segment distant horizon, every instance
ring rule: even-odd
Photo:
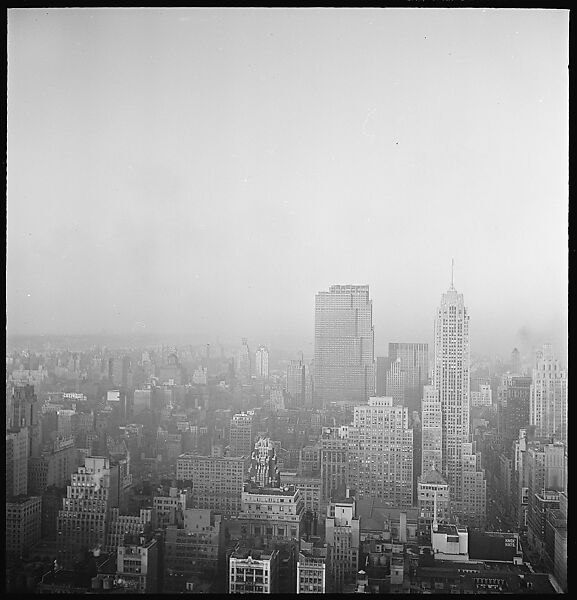
[[[294,339],[305,350],[314,344],[314,295],[334,284],[370,283],[376,354],[382,355],[389,341],[411,340],[432,343],[435,311],[450,282],[453,258],[455,286],[469,309],[471,350],[506,355],[514,346],[530,347],[548,340],[566,354],[568,319],[568,226],[569,10],[454,8],[275,9],[225,8],[126,9],[88,8],[8,9],[7,146],[7,330],[21,335],[62,335],[89,330],[130,336],[141,330],[165,337],[191,331],[204,338]]]

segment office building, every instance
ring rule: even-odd
[[[327,593],[329,590],[329,582],[328,563],[329,561],[328,548],[326,544],[322,545],[320,543],[306,542],[303,538],[298,556],[297,569],[297,585],[296,594],[319,593]]]
[[[242,344],[237,354],[237,376],[244,382],[248,382],[251,380],[253,369],[251,354],[247,339],[242,337]]]
[[[402,367],[400,358],[393,361],[391,361],[389,369],[386,374],[385,389],[385,396],[393,398],[394,404],[405,405],[405,390],[407,386],[407,374]]]
[[[10,498],[14,496],[26,495],[28,491],[28,470],[29,448],[29,432],[27,427],[10,429],[6,431],[6,453],[5,457],[6,465],[6,488],[5,490],[6,498]]]
[[[457,515],[462,522],[483,520],[486,514],[478,512],[484,509],[485,503],[478,497],[484,493],[484,475],[480,468],[480,460],[471,454],[469,423],[470,361],[469,336],[469,316],[462,294],[457,292],[452,281],[449,290],[443,294],[435,321],[435,359],[433,377],[433,386],[439,393],[442,416],[442,452],[440,470],[450,489],[453,514]],[[468,483],[475,482],[474,491],[465,484],[464,470],[468,473],[466,479]],[[480,477],[473,473],[475,469],[482,473]]]
[[[108,458],[102,457],[86,457],[84,466],[78,467],[77,472],[72,474],[70,484],[67,488],[67,497],[62,499],[62,508],[59,512],[57,526],[58,530],[57,539],[62,562],[70,567],[76,557],[87,549],[103,548],[106,542],[106,534],[109,510],[119,505],[119,474],[117,466],[112,466]]]
[[[354,498],[346,498],[340,501],[333,501],[329,503],[325,523],[325,533],[329,556],[332,589],[337,593],[342,592],[346,585],[354,583],[359,567],[360,529],[360,521],[356,514],[356,506]]]
[[[437,467],[441,469],[442,461],[442,439],[443,435],[442,420],[442,409],[438,391],[432,386],[425,386],[423,391],[422,410],[422,438],[421,473],[425,473]]]
[[[535,426],[535,436],[540,437],[554,437],[557,441],[567,441],[567,403],[568,399],[567,392],[567,378],[566,371],[562,369],[559,360],[554,358],[551,345],[544,345],[542,350],[537,353],[536,364],[532,373],[532,381],[530,395],[530,424]]]
[[[7,556],[17,558],[21,557],[24,552],[40,541],[41,535],[42,497],[36,496],[28,496],[21,495],[6,501],[6,538],[5,547]]]
[[[306,373],[306,367],[302,359],[296,360],[291,360],[287,367],[286,380],[286,390],[292,401],[292,406],[301,407],[305,405]]]
[[[248,475],[252,482],[261,487],[280,487],[280,473],[277,462],[276,449],[269,437],[258,437],[251,455]]]
[[[247,594],[266,593],[270,594],[280,592],[279,585],[279,551],[275,549],[270,551],[255,549],[242,549],[238,548],[231,555],[229,559],[229,584],[228,593],[233,594],[238,593]]]
[[[321,496],[321,509],[323,510],[327,503],[340,492],[345,490],[349,482],[349,445],[346,428],[323,428],[320,441]]]
[[[324,407],[333,402],[346,401],[355,403],[368,400],[374,393],[374,331],[372,321],[372,301],[369,297],[369,285],[335,285],[330,287],[328,292],[322,291],[315,296],[315,337],[314,368],[315,402],[317,406]]]
[[[266,346],[260,346],[257,350],[255,354],[255,373],[257,377],[263,379],[268,379],[269,373],[269,352]]]
[[[241,496],[243,489],[246,461],[245,457],[202,456],[194,454],[181,454],[177,461],[177,479],[191,484],[193,506],[197,508],[212,509],[227,515],[237,514],[241,507]]]
[[[448,485],[442,476],[435,468],[431,469],[423,473],[418,482],[418,487],[417,500],[419,512],[419,524],[421,530],[430,530],[435,514],[439,523],[448,523],[450,519],[450,491]]]
[[[254,430],[254,415],[247,413],[236,413],[231,419],[229,432],[230,438],[230,443],[229,456],[243,456],[247,457],[251,455],[253,448],[255,431]]]
[[[74,438],[58,439],[55,442],[44,449],[39,457],[33,457],[28,460],[28,485],[29,493],[35,495],[42,495],[47,488],[52,486],[63,487],[67,485],[76,469],[78,465],[78,452],[74,444]]]
[[[420,407],[423,391],[423,386],[428,383],[429,373],[429,349],[427,343],[389,343],[389,360],[393,363],[399,360],[400,370],[404,373],[405,383],[404,396],[405,404],[409,409],[409,411],[415,410],[420,411]],[[381,395],[392,395],[388,393]]]
[[[479,391],[470,391],[470,407],[481,407],[492,406],[492,391],[490,385],[486,384],[479,384]]]
[[[123,544],[118,547],[116,553],[117,561],[115,587],[129,593],[156,593],[160,591],[158,587],[158,563],[159,559],[158,542],[155,538],[146,541],[143,537],[136,543]]]
[[[314,515],[319,515],[321,506],[321,481],[320,477],[314,477],[291,471],[280,471],[281,486],[293,486],[300,491],[305,507],[305,511],[309,511]]]
[[[152,393],[151,389],[138,389],[134,390],[132,414],[136,416],[143,412],[151,409],[151,399]]]
[[[116,553],[117,548],[125,543],[125,535],[137,539],[146,532],[150,531],[156,523],[156,518],[155,511],[151,508],[140,508],[138,515],[121,514],[120,509],[115,507],[110,510],[106,539],[106,543],[103,550],[108,553]]]
[[[164,546],[164,582],[163,591],[177,593],[185,591],[187,582],[200,579],[204,580],[209,579],[214,581],[217,575],[219,559],[224,559],[224,528],[222,516],[207,509],[194,509],[188,508],[183,511],[183,527],[172,525],[166,528]]]
[[[303,532],[304,502],[298,489],[290,485],[279,488],[263,488],[248,482],[245,486],[242,496],[242,508],[238,518],[244,531],[243,539],[254,538],[262,538],[262,542],[266,547],[284,543],[298,541]]]
[[[409,427],[408,408],[393,404],[393,397],[370,397],[367,405],[355,406],[353,424],[348,429],[349,449],[348,453],[349,475],[349,486],[355,490],[357,499],[374,498],[392,507],[407,508],[413,506],[413,431]]]
[[[498,431],[505,444],[505,454],[509,456],[520,429],[526,428],[530,422],[530,403],[531,385],[532,381],[531,377],[516,376],[509,374],[504,374],[501,379],[501,384],[497,390],[497,419]]]

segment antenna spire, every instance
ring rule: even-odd
[[[454,290],[454,259],[452,259],[451,264],[451,284],[450,289],[453,290]]]

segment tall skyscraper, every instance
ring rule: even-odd
[[[374,331],[372,321],[372,301],[369,297],[369,285],[333,285],[326,291],[318,292],[315,298],[315,352],[314,356],[315,374],[315,401],[318,406],[325,406],[332,401],[366,402],[374,392]]]
[[[392,362],[399,361],[401,370],[405,373],[405,388],[404,392],[405,404],[410,410],[421,410],[420,402],[422,398],[423,388],[428,382],[429,372],[429,358],[428,354],[429,350],[427,343],[389,343],[389,358]]]
[[[410,508],[413,503],[413,430],[409,428],[408,408],[393,403],[393,397],[370,397],[368,405],[355,406],[353,425],[348,428],[349,444],[349,485],[356,490],[357,498],[376,498],[395,508]]]
[[[551,346],[546,344],[537,354],[530,394],[530,424],[535,426],[535,436],[540,437],[554,437],[560,441],[567,441],[567,380],[566,371],[562,369],[558,359],[554,358]]]
[[[237,357],[237,374],[239,378],[243,381],[250,381],[252,374],[252,363],[250,349],[246,338],[242,338],[242,343],[241,347],[238,352]]]
[[[260,346],[255,354],[255,369],[257,378],[267,379],[269,375],[269,354],[268,349],[264,346]]]
[[[484,475],[470,442],[469,423],[470,363],[469,332],[469,315],[464,303],[463,294],[457,292],[452,283],[448,291],[442,295],[435,322],[435,361],[433,377],[433,386],[438,391],[442,415],[442,451],[441,472],[448,484],[450,489],[453,513],[466,520],[477,521],[484,518],[486,492]],[[480,472],[480,479],[471,474],[471,470]],[[471,490],[468,486],[473,482],[477,489]],[[470,503],[471,498],[475,499],[474,504]],[[482,497],[482,501],[476,501]]]

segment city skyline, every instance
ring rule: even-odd
[[[474,351],[509,353],[512,348],[552,342],[559,353],[566,353],[567,277],[568,11],[556,10],[409,9],[317,10],[199,9],[152,10],[80,9],[8,10],[8,159],[7,334],[172,333],[249,339],[268,345],[271,336],[295,338],[305,352],[313,347],[311,297],[334,282],[371,285],[377,355],[385,354],[388,342],[431,342],[437,290],[447,286],[450,260],[455,258],[455,284],[466,293],[472,316],[471,343]]]

